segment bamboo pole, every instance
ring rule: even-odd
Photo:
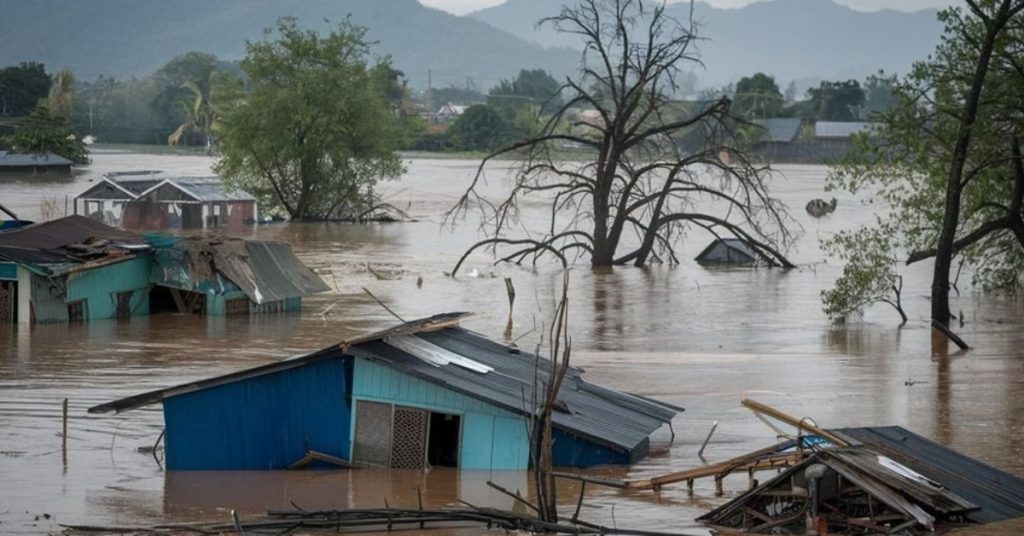
[[[63,465],[67,467],[68,459],[67,453],[68,433],[68,412],[69,402],[67,398],[64,398],[62,404],[62,455]]]

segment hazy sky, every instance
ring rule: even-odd
[[[861,10],[874,10],[886,8],[910,11],[933,7],[941,7],[957,3],[959,0],[835,0],[839,3]],[[505,0],[419,0],[422,4],[441,9],[457,14],[461,14],[478,9],[502,3]],[[703,0],[713,6],[723,8],[739,7],[758,0]]]

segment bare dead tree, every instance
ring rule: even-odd
[[[534,136],[497,151],[484,159],[467,191],[448,213],[448,221],[465,216],[471,209],[479,209],[486,238],[471,246],[456,265],[455,272],[472,252],[490,246],[502,261],[518,263],[550,254],[567,264],[571,258],[589,256],[593,267],[632,263],[639,267],[652,261],[677,262],[676,248],[681,237],[692,228],[738,237],[750,244],[766,262],[789,268],[794,266],[783,254],[794,238],[789,228],[795,224],[782,204],[768,193],[769,170],[754,163],[737,146],[736,126],[742,123],[730,114],[730,100],[724,96],[710,102],[685,102],[674,100],[683,67],[701,65],[692,48],[697,39],[691,9],[686,23],[668,13],[665,3],[640,0],[585,0],[540,23],[581,38],[585,46],[578,74],[566,80],[561,93],[571,95]],[[512,154],[521,160],[509,192],[501,201],[490,201],[478,191],[488,162],[497,157]],[[519,221],[521,200],[530,195],[544,195],[551,209],[543,236],[508,237]],[[567,144],[585,149],[587,157],[583,162],[559,158],[560,147]]]

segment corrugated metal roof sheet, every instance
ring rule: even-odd
[[[230,190],[225,187],[221,179],[215,176],[206,177],[159,177],[163,180],[140,194],[140,197],[148,195],[165,184],[173,185],[199,201],[208,202],[247,201],[255,201],[255,197],[242,190]],[[114,179],[119,181],[122,179]]]
[[[244,291],[257,303],[271,302],[328,291],[330,287],[295,255],[290,245],[282,242],[248,241],[246,247],[254,277],[252,284],[234,281]],[[254,296],[262,298],[257,300]]]
[[[973,520],[984,523],[1024,516],[1024,480],[962,454],[898,426],[836,429],[831,431],[847,436],[882,453],[947,488],[980,508],[967,516]]]
[[[0,168],[5,167],[62,167],[74,165],[72,161],[53,153],[32,153],[28,154],[14,153],[6,151],[0,151]]]
[[[529,414],[535,375],[546,385],[550,362],[529,353],[517,351],[483,336],[451,325],[466,313],[449,313],[411,322],[307,355],[215,378],[142,394],[91,408],[89,413],[118,412],[158,402],[173,396],[284,370],[346,354],[380,362],[401,371],[519,414]],[[586,382],[580,369],[570,368],[558,397],[562,411],[555,411],[553,421],[560,428],[599,443],[621,449],[632,449],[641,443],[652,433],[675,416],[681,409]],[[387,337],[412,334],[440,347],[493,368],[493,372],[479,373],[454,364],[435,366],[388,344]]]
[[[799,118],[768,118],[754,120],[754,122],[763,128],[760,141],[783,142],[790,142],[796,139],[800,129],[801,121]]]
[[[84,257],[99,255],[110,246],[105,246],[93,251],[89,248],[80,248],[72,252],[68,247],[96,240],[108,240],[115,249],[130,248],[143,248],[148,247],[140,236],[113,228],[91,219],[81,216],[70,216],[53,221],[38,223],[4,231],[0,235],[0,256],[17,263],[43,265],[84,263]]]

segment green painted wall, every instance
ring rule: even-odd
[[[93,269],[67,275],[67,290],[66,303],[82,300],[86,300],[87,320],[116,318],[118,295],[123,292],[132,292],[130,302],[131,316],[149,315],[149,271],[150,261],[148,256],[142,255],[133,259]]]

